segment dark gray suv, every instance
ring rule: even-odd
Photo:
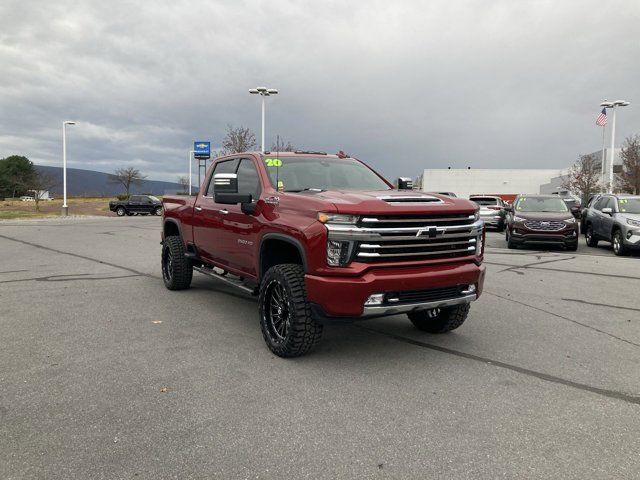
[[[640,249],[640,196],[606,194],[601,196],[588,208],[584,221],[587,245],[596,248],[600,240],[611,242],[615,255],[625,255],[630,249]]]

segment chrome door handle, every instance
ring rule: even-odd
[[[197,206],[196,205],[195,210],[199,212],[200,211],[202,211],[202,207]]]
[[[226,209],[220,209],[219,212],[221,214],[226,215],[230,212]]]

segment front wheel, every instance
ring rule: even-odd
[[[471,308],[469,303],[461,305],[411,312],[407,314],[413,325],[419,330],[431,333],[445,333],[453,330],[461,326],[465,321]]]
[[[613,250],[615,255],[619,256],[623,256],[627,254],[627,249],[624,244],[622,233],[619,229],[613,232],[612,240],[612,244]]]
[[[156,207],[154,211],[154,213],[157,217],[158,216],[162,215],[162,207]]]
[[[185,249],[184,244],[181,238],[177,236],[170,236],[165,238],[163,244],[161,264],[163,280],[167,289],[172,290],[180,290],[189,288],[191,284],[193,272],[193,267],[190,261],[185,255]]]
[[[304,280],[304,271],[301,265],[293,264],[282,264],[270,268],[265,275],[260,286],[259,303],[260,325],[264,339],[269,349],[275,354],[281,357],[293,357],[305,354],[312,350],[320,340],[323,329],[322,325],[315,322],[312,317],[310,305],[307,299]]]
[[[123,216],[127,213],[124,207],[121,206],[117,208],[116,211],[117,216]]]

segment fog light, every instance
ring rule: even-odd
[[[383,303],[384,298],[384,294],[383,293],[379,293],[377,294],[373,294],[368,297],[364,304],[365,306],[380,305]]]
[[[469,284],[466,289],[461,291],[461,293],[465,295],[473,293],[476,291],[476,287],[475,284]]]
[[[346,265],[349,261],[350,252],[351,248],[351,242],[347,241],[343,241],[329,240],[327,243],[327,263],[331,266],[342,266]]]

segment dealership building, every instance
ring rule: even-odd
[[[452,192],[462,198],[467,198],[471,195],[498,195],[507,200],[512,200],[517,194],[537,194],[568,193],[562,187],[563,180],[569,169],[568,167],[559,169],[476,169],[472,168],[458,169],[453,168],[439,169],[425,169],[416,182],[416,187],[423,191],[430,192]],[[615,167],[620,164],[619,149],[615,149],[614,159],[614,171],[619,170]],[[601,151],[592,152],[597,158],[601,158]],[[605,164],[605,176],[609,169]],[[605,151],[606,157],[608,161],[608,152]]]

